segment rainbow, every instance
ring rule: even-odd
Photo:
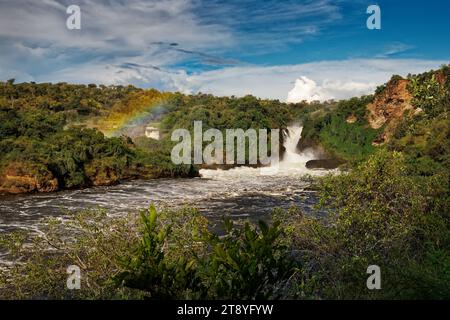
[[[104,118],[100,119],[95,127],[104,133],[108,137],[114,137],[124,135],[132,137],[141,136],[145,135],[145,129],[149,124],[158,122],[163,114],[167,111],[167,106],[172,93],[162,93],[156,90],[151,89],[151,90],[140,91],[132,94],[130,98],[114,106],[112,112]]]

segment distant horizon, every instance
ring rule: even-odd
[[[278,100],[283,103],[303,103],[305,102],[310,103],[319,102],[323,103],[335,101],[337,102],[342,100],[374,94],[377,87],[386,83],[395,75],[399,75],[406,79],[408,74],[413,75],[440,69],[442,67],[450,64],[450,63],[443,63],[438,67],[424,70],[420,72],[409,72],[406,74],[391,74],[385,81],[374,86],[372,90],[367,92],[337,99],[333,97],[330,97],[326,99],[314,99],[306,100],[306,99],[295,101],[285,101],[281,99],[260,97],[250,93],[238,95],[234,94],[224,94],[220,95],[212,92],[204,92],[200,91],[188,93],[184,93],[176,90],[164,90],[153,87],[148,87],[138,86],[130,83],[128,84],[113,84],[93,83],[71,82],[63,81],[53,82],[45,81],[41,82],[29,81],[17,82],[15,78],[0,80],[0,82],[6,83],[7,81],[14,80],[14,84],[38,84],[36,85],[45,84],[56,85],[60,84],[77,85],[82,85],[86,86],[93,85],[97,87],[103,86],[108,87],[123,87],[132,86],[138,89],[145,90],[156,90],[162,93],[178,93],[188,95],[210,95],[218,97],[239,98],[247,96],[252,96],[258,99],[265,100]]]

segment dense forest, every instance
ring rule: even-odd
[[[113,184],[125,179],[185,176],[195,176],[198,168],[190,166],[174,166],[170,160],[171,149],[174,144],[170,139],[170,133],[177,128],[192,129],[194,121],[202,121],[204,130],[215,128],[270,129],[274,128],[283,130],[293,119],[292,106],[277,101],[263,100],[250,96],[239,98],[217,97],[201,94],[188,96],[177,93],[163,93],[153,89],[144,90],[129,86],[70,85],[65,83],[51,84],[22,83],[14,85],[14,79],[0,84],[0,192],[15,193],[35,191],[46,192],[63,189]],[[139,124],[145,128],[147,118],[155,121],[162,134],[160,141],[145,138],[143,129],[140,135],[130,138],[126,130],[127,122],[139,117],[143,119],[138,123],[132,123],[134,127]]]
[[[372,95],[337,102],[287,104],[248,97],[240,98],[218,98],[202,94],[191,96],[169,94],[166,111],[160,121],[161,129],[167,131],[180,126],[191,126],[193,120],[202,120],[209,125],[222,128],[232,126],[272,128],[300,120],[304,125],[302,148],[316,147],[347,162],[341,174],[314,179],[313,186],[321,198],[318,207],[329,210],[328,216],[310,216],[295,207],[289,210],[274,209],[271,224],[260,222],[257,226],[248,222],[238,225],[224,218],[224,234],[220,237],[212,232],[208,221],[194,208],[157,210],[152,206],[135,215],[111,219],[103,210],[89,210],[76,214],[64,226],[77,232],[77,241],[66,241],[62,220],[50,220],[43,237],[20,233],[2,236],[0,244],[23,262],[0,274],[0,288],[8,298],[60,298],[249,299],[450,299],[450,177],[450,119],[450,65],[437,70],[404,78],[395,76]],[[67,187],[87,182],[92,171],[115,165],[120,167],[117,172],[150,160],[147,150],[158,150],[163,142],[138,139],[143,151],[126,137],[106,138],[98,130],[67,126],[69,119],[82,124],[87,113],[107,118],[110,110],[126,110],[115,104],[143,91],[130,87],[117,88],[86,86],[20,84],[2,83],[1,118],[5,120],[0,125],[3,169],[14,162],[34,164],[34,170],[49,171]],[[76,292],[65,289],[65,268],[75,259],[79,262],[89,285]],[[366,290],[367,266],[376,263],[383,271],[383,290]],[[82,112],[72,102],[89,95]],[[48,245],[59,250],[48,252]],[[121,159],[112,164],[109,159]]]
[[[97,185],[107,185],[116,183],[123,179],[138,178],[148,178],[166,176],[189,176],[196,175],[195,168],[188,166],[174,166],[170,160],[170,149],[162,143],[147,149],[138,148],[129,137],[107,137],[97,129],[88,127],[83,124],[94,117],[107,117],[115,110],[125,104],[137,94],[145,94],[144,90],[131,87],[110,87],[90,85],[46,84],[36,84],[32,83],[14,84],[12,80],[0,85],[0,191],[14,193],[34,191],[48,192],[66,188],[76,188]]]

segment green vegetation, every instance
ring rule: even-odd
[[[189,173],[191,168],[179,168],[171,164],[170,158],[161,158],[159,147],[149,151],[137,149],[130,139],[122,138],[105,138],[102,133],[94,129],[72,128],[64,130],[64,121],[60,115],[45,112],[23,113],[11,110],[0,110],[1,118],[6,120],[0,124],[1,137],[0,146],[1,157],[0,162],[1,168],[5,171],[11,170],[11,164],[17,164],[21,167],[29,163],[47,172],[58,180],[58,188],[72,188],[115,183],[121,179],[144,176],[172,176],[182,172]],[[37,172],[25,170],[24,175],[35,176]]]
[[[195,170],[190,166],[174,166],[170,160],[170,152],[163,144],[154,143],[153,148],[138,149],[128,137],[108,138],[95,129],[89,129],[74,125],[73,121],[80,122],[88,115],[106,114],[113,104],[119,104],[120,99],[135,95],[140,90],[132,87],[103,87],[60,84],[55,85],[45,84],[14,84],[10,81],[0,84],[0,155],[0,182],[1,192],[53,191],[64,188],[75,188],[116,183],[123,179],[142,177],[181,176],[196,175]],[[18,177],[9,181],[6,176]],[[37,182],[22,182],[31,179]],[[159,153],[164,149],[165,156]]]
[[[189,208],[174,210],[149,208],[136,215],[118,218],[109,217],[101,209],[74,214],[68,221],[52,220],[45,225],[44,233],[37,235],[14,233],[3,235],[0,241],[0,250],[7,251],[18,263],[0,272],[0,291],[5,298],[41,298],[212,299],[450,299],[450,171],[448,66],[438,71],[409,77],[413,99],[423,111],[415,115],[405,115],[386,145],[376,148],[371,143],[377,132],[367,127],[364,110],[373,97],[366,97],[328,104],[324,108],[304,106],[290,113],[290,118],[301,117],[305,120],[305,137],[326,146],[342,157],[356,160],[353,170],[317,179],[314,184],[320,195],[319,208],[328,212],[328,216],[309,216],[296,208],[274,211],[271,223],[254,225],[248,222],[236,224],[224,219],[224,234],[219,236],[211,232],[210,224],[197,210]],[[227,126],[237,118],[213,115],[214,108],[197,106],[198,99],[205,99],[205,104],[227,101],[233,105],[235,98],[187,97],[179,95],[180,105],[170,111],[164,123],[165,128],[188,125],[194,120],[205,120],[210,124]],[[66,290],[66,267],[73,264],[80,266],[83,277],[81,290]],[[42,117],[41,121],[22,127],[16,143],[28,137],[27,132],[41,126],[50,132],[59,117]],[[381,268],[382,290],[368,290],[366,285],[368,265],[377,265]],[[100,140],[99,145],[105,143],[127,162],[129,149],[119,147],[129,142],[121,140]],[[71,135],[81,134],[79,129],[68,129],[57,139],[74,146],[85,136],[70,139]],[[169,148],[164,144],[141,138],[135,143],[147,149]],[[242,125],[274,125],[277,118],[269,108],[270,120],[252,123],[249,118],[242,119]],[[5,136],[14,137],[17,125],[9,124],[1,128]],[[242,100],[260,110],[266,102],[247,97]],[[80,130],[96,141],[96,132]],[[14,143],[13,138],[1,148],[9,148]],[[68,231],[76,236],[67,240]],[[195,106],[186,107],[192,99]],[[58,129],[50,135],[62,134]]]
[[[142,237],[135,256],[126,262],[126,271],[117,277],[125,286],[139,289],[145,291],[150,298],[172,298],[184,299],[189,298],[202,299],[237,299],[274,298],[280,279],[287,279],[293,267],[289,261],[287,248],[278,241],[281,231],[277,223],[270,227],[260,221],[260,232],[248,223],[241,228],[235,228],[230,220],[224,220],[225,234],[222,238],[207,231],[203,224],[197,225],[190,220],[192,225],[191,242],[186,242],[186,238],[175,247],[176,251],[172,253],[170,249],[164,250],[165,246],[171,247],[177,241],[170,241],[171,235],[176,230],[172,230],[173,224],[158,226],[158,214],[154,208],[150,208],[148,214],[141,214],[143,227]],[[180,250],[184,242],[188,249],[180,256]]]
[[[410,82],[408,86],[408,89],[413,96],[412,104],[416,107],[423,109],[429,117],[433,117],[445,112],[449,112],[450,104],[450,81],[448,80],[450,76],[450,66],[443,66],[439,71],[432,71],[415,76],[409,75]]]
[[[194,121],[203,121],[204,131],[212,127],[223,130],[227,128],[258,129],[285,128],[292,118],[288,105],[277,101],[260,100],[250,96],[242,98],[220,98],[209,95],[186,96],[181,94],[161,93],[153,89],[147,90],[120,86],[72,85],[64,83],[52,84],[45,83],[41,84],[29,83],[16,84],[11,80],[0,85],[0,192],[52,191],[62,189],[114,184],[124,179],[143,177],[192,176],[197,174],[196,169],[189,165],[174,165],[169,156],[174,143],[170,141],[170,132],[177,128],[192,128]],[[133,116],[149,113],[156,105],[160,108],[162,120],[159,126],[162,131],[161,142],[138,136],[134,141],[127,137],[106,138],[100,131],[110,133],[121,127]]]
[[[105,211],[99,210],[84,211],[63,222],[54,218],[46,222],[43,235],[34,235],[19,233],[3,235],[0,239],[0,249],[7,249],[13,257],[21,261],[10,269],[0,273],[0,290],[4,298],[100,298],[104,299],[121,298],[183,299],[202,298],[245,298],[250,299],[279,297],[284,283],[292,273],[293,267],[287,246],[280,240],[282,229],[277,223],[270,227],[261,222],[259,230],[247,223],[243,227],[235,228],[230,221],[224,220],[226,234],[221,238],[208,231],[208,221],[198,211],[188,208],[174,211],[165,209],[157,212],[153,206],[137,215],[130,215],[124,218],[108,218]],[[67,290],[66,285],[66,267],[73,264],[80,265],[82,276],[81,290]],[[67,231],[73,231],[77,239],[67,239]]]
[[[329,153],[355,164],[359,163],[378,150],[371,144],[385,128],[373,129],[368,124],[367,105],[373,101],[374,96],[364,96],[329,104],[320,104],[304,105],[295,111],[296,117],[300,118],[304,125],[302,136],[304,146],[322,146]],[[448,143],[445,134],[449,130],[445,130],[450,104],[450,66],[445,65],[437,71],[431,71],[417,75],[407,75],[408,84],[407,88],[412,97],[411,105],[424,112],[413,117],[406,116],[396,127],[394,138],[389,141],[392,150],[405,150],[405,148],[417,148],[423,144],[419,137],[430,142],[437,136],[430,137],[429,134],[434,135],[440,131],[438,142],[435,146],[442,145],[441,150],[436,150],[436,154],[444,157],[448,155],[448,151],[443,150]],[[392,86],[404,78],[395,74],[388,83]],[[388,84],[377,87],[375,95],[380,95],[384,93]]]
[[[388,144],[389,150],[402,152],[405,156],[408,163],[413,173],[426,176],[431,176],[439,172],[448,172],[450,165],[450,121],[449,117],[450,109],[450,66],[444,66],[439,70],[413,76],[409,75],[410,83],[408,87],[413,97],[412,103],[424,111],[413,117],[404,118],[401,124],[397,127],[393,138]]]
[[[380,131],[370,128],[365,116],[367,104],[373,101],[373,96],[362,96],[364,97],[341,101],[327,110],[328,109],[321,109],[312,112],[303,117],[304,127],[302,137],[306,142],[313,145],[318,144],[322,145],[328,152],[340,158],[352,161],[359,161],[368,155],[374,152],[375,148],[371,144]],[[349,117],[354,118],[354,122],[346,122]]]
[[[170,103],[170,111],[163,120],[161,126],[163,130],[170,131],[177,128],[193,128],[193,121],[202,121],[204,125],[205,129],[214,128],[221,130],[226,129],[240,128],[246,130],[250,128],[257,129],[274,129],[272,128],[284,129],[292,120],[288,105],[277,101],[264,100],[258,99],[252,96],[246,96],[241,98],[229,97],[215,97],[211,95],[201,94],[190,96],[185,96],[177,93]]]
[[[0,240],[0,249],[9,251],[11,256],[20,262],[0,273],[0,290],[4,298],[21,298],[172,299],[283,299],[290,298],[313,299],[431,299],[448,299],[450,295],[448,284],[450,280],[450,249],[448,201],[444,196],[449,187],[441,185],[442,177],[412,177],[407,174],[408,168],[401,154],[383,151],[369,158],[368,162],[349,174],[325,178],[320,183],[323,204],[333,209],[334,214],[327,217],[311,217],[294,208],[288,211],[275,210],[271,226],[261,222],[258,227],[247,223],[235,226],[228,220],[224,220],[225,234],[220,237],[210,232],[207,220],[194,209],[162,210],[158,212],[152,207],[136,215],[117,218],[108,217],[104,211],[96,210],[82,212],[65,221],[54,219],[44,223],[44,235],[6,234]],[[367,266],[372,264],[380,265],[382,272],[382,290],[366,290]],[[82,275],[81,290],[67,290],[66,285],[66,267],[73,264],[80,266]],[[77,239],[67,239],[67,231],[75,235]]]
[[[51,298],[55,299],[84,298],[123,299],[128,297],[139,298],[139,293],[132,293],[125,288],[117,289],[112,279],[120,270],[120,260],[133,253],[133,246],[137,241],[138,234],[130,231],[135,222],[134,216],[120,219],[107,219],[107,213],[102,210],[92,210],[78,213],[67,220],[63,228],[61,220],[55,219],[49,219],[42,225],[44,236],[38,236],[22,232],[2,234],[0,238],[0,244],[1,250],[7,248],[14,260],[18,262],[7,272],[3,271],[0,275],[1,298],[30,299],[44,299]],[[79,290],[68,291],[66,285],[67,277],[66,269],[69,265],[80,265],[85,281]],[[76,235],[76,240],[67,238],[68,231]]]
[[[70,120],[77,120],[87,116],[103,114],[108,112],[114,105],[126,99],[134,92],[141,92],[144,90],[129,86],[98,86],[94,84],[84,85],[76,85],[64,83],[53,84],[47,83],[36,84],[35,82],[27,83],[14,84],[14,78],[5,82],[0,82],[0,106],[3,108],[17,109],[30,111],[43,110],[59,113],[60,112],[64,113]]]
[[[321,205],[329,207],[334,214],[321,221],[312,222],[314,233],[309,232],[311,221],[292,220],[294,241],[302,245],[306,244],[317,261],[319,290],[322,296],[333,298],[444,299],[450,298],[450,231],[450,180],[449,99],[449,67],[445,66],[439,70],[416,76],[409,76],[413,99],[412,103],[424,111],[414,116],[405,116],[396,129],[393,136],[386,146],[374,149],[369,157],[362,160],[359,165],[347,173],[322,179],[318,184],[322,200]],[[379,265],[384,272],[383,290],[369,292],[361,285],[367,277],[363,268],[371,264]],[[322,257],[321,252],[327,253]]]
[[[344,298],[433,299],[449,299],[450,264],[449,201],[449,171],[443,172],[438,171],[432,176],[415,175],[402,153],[380,150],[350,173],[324,179],[320,186],[323,204],[328,204],[335,214],[319,225],[320,238],[311,238],[296,231],[297,242],[312,244],[316,248],[315,252],[327,252],[326,258],[319,258],[320,267],[327,276],[324,281],[331,281],[325,286],[324,296]],[[367,266],[376,263],[383,271],[383,290],[369,292],[361,285],[368,276],[364,273]]]
[[[292,107],[284,103],[278,101],[274,101],[258,99],[252,96],[246,96],[241,98],[231,97],[215,97],[211,95],[201,94],[188,96],[177,94],[168,102],[167,107],[168,111],[162,120],[160,126],[163,132],[167,134],[178,128],[188,129],[193,137],[194,125],[194,121],[201,121],[203,131],[213,128],[221,131],[224,138],[224,143],[226,143],[226,129],[241,129],[245,131],[249,129],[253,129],[257,131],[259,129],[267,129],[269,140],[271,139],[270,129],[280,129],[280,145],[282,144],[283,138],[283,131],[286,130],[287,125],[293,121],[292,111]],[[246,162],[248,165],[248,152],[249,148],[248,141],[246,141]],[[210,143],[204,141],[204,148]],[[270,153],[270,141],[268,151]],[[225,147],[223,156],[225,157]]]

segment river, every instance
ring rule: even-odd
[[[90,188],[81,190],[73,190],[42,194],[29,194],[0,197],[0,232],[8,232],[19,229],[30,229],[38,232],[40,223],[46,217],[52,216],[57,217],[66,215],[68,210],[75,212],[82,209],[101,207],[107,209],[111,215],[121,215],[139,208],[144,208],[153,203],[157,206],[165,205],[175,207],[187,205],[196,207],[207,217],[212,220],[217,220],[226,215],[235,219],[246,218],[253,220],[264,219],[276,207],[287,208],[294,205],[302,208],[307,212],[313,212],[313,206],[317,202],[315,193],[308,190],[309,180],[305,177],[326,174],[326,170],[308,170],[305,166],[306,162],[315,158],[312,153],[298,153],[297,148],[302,128],[297,126],[288,127],[289,134],[284,143],[286,153],[276,174],[267,175],[258,168],[240,167],[229,170],[200,170],[200,178],[182,179],[164,179],[128,181],[115,186]]]

